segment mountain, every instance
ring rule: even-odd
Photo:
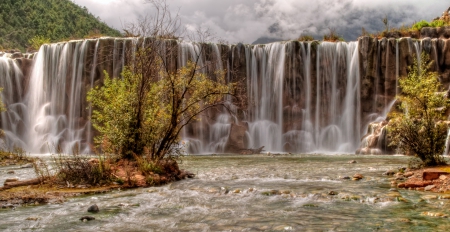
[[[25,50],[29,45],[29,41],[36,36],[50,39],[51,43],[63,40],[82,38],[95,35],[120,36],[121,34],[118,30],[111,28],[88,11],[87,7],[81,7],[69,0],[0,0],[0,49],[10,49],[15,48]]]

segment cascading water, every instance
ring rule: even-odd
[[[377,42],[375,53],[377,58],[373,64],[377,71],[373,73],[374,81],[373,96],[368,103],[373,110],[363,110],[361,100],[362,86],[358,42],[282,42],[263,45],[231,45],[207,44],[173,41],[178,47],[177,55],[166,61],[176,68],[186,65],[188,60],[198,60],[201,71],[208,74],[223,68],[227,70],[226,79],[231,82],[241,81],[245,88],[246,108],[240,109],[232,103],[227,107],[237,114],[232,116],[225,110],[210,112],[201,116],[201,121],[187,127],[181,134],[189,142],[191,153],[225,152],[233,123],[246,128],[245,145],[250,148],[265,146],[266,151],[287,152],[353,152],[359,147],[361,136],[370,122],[386,114],[386,108],[393,105],[393,94],[397,93],[397,78],[405,72],[398,67],[404,62],[399,42],[384,39]],[[34,66],[29,79],[29,86],[26,86],[17,63],[10,58],[0,58],[1,85],[4,89],[2,96],[9,110],[1,116],[2,127],[6,134],[5,142],[9,148],[16,144],[34,153],[47,152],[56,146],[69,153],[74,147],[85,153],[89,152],[94,134],[89,119],[91,112],[86,103],[86,92],[93,86],[101,83],[103,69],[113,76],[120,76],[120,72],[127,61],[125,57],[126,46],[136,46],[138,39],[123,39],[103,38],[98,40],[74,41],[43,46],[34,58]],[[408,38],[409,53],[420,54],[422,44]],[[434,50],[437,42],[429,42]],[[166,44],[162,43],[162,50],[167,50]],[[395,80],[387,79],[395,75]],[[386,46],[392,46],[391,51]]]
[[[15,146],[22,147],[26,147],[26,142],[21,137],[25,132],[25,118],[27,114],[27,108],[23,101],[23,76],[22,72],[15,61],[6,57],[0,57],[0,85],[3,89],[0,96],[6,106],[7,111],[0,114],[1,127],[6,135],[4,142],[0,137],[0,148],[11,148]]]

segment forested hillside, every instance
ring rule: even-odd
[[[81,7],[69,0],[0,0],[0,49],[8,49],[15,48],[23,50],[29,47],[31,39],[37,36],[48,39],[52,42],[55,42],[67,39],[83,38],[89,35],[99,34],[111,36],[120,36],[120,32],[109,27],[98,18],[91,14],[86,7]]]

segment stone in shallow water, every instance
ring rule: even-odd
[[[95,218],[91,216],[83,216],[85,217],[81,217],[79,220],[84,222],[88,221],[95,220]]]
[[[359,180],[363,178],[363,175],[358,173],[354,175],[353,176],[353,180]]]
[[[388,172],[387,170],[384,174],[383,172],[383,175],[391,176],[395,174],[396,172],[397,171],[390,170]]]
[[[425,200],[431,200],[439,198],[435,195],[427,195],[420,197]]]
[[[99,207],[95,204],[93,205],[91,205],[88,209],[87,211],[92,213],[96,213],[99,212]]]
[[[427,186],[423,189],[426,191],[430,191],[437,186],[433,185],[430,185],[428,186]]]
[[[19,180],[18,178],[7,178],[4,183],[6,183],[15,182]]]

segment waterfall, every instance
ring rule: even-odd
[[[5,142],[0,137],[0,149],[5,148],[11,148],[15,146],[21,147],[25,147],[26,143],[22,138],[25,132],[25,118],[27,114],[27,108],[23,101],[23,93],[24,89],[22,83],[23,75],[16,61],[3,56],[4,57],[0,57],[0,85],[3,89],[0,95],[3,102],[6,106],[7,111],[0,114],[1,127],[5,134]]]
[[[233,103],[233,98],[227,97],[228,107],[234,114],[222,109],[207,112],[200,116],[201,120],[186,127],[182,132],[183,141],[189,141],[191,153],[225,153],[231,128],[235,124],[245,128],[245,145],[249,148],[265,147],[268,152],[320,153],[353,152],[359,147],[362,135],[370,122],[386,116],[389,108],[393,105],[400,75],[404,75],[404,61],[399,41],[383,39],[375,43],[373,65],[373,96],[364,103],[370,106],[363,109],[361,99],[364,85],[360,76],[361,70],[358,42],[308,42],[290,41],[259,45],[222,45],[169,40],[161,44],[161,50],[165,52],[174,43],[177,47],[177,54],[164,60],[173,68],[181,68],[190,60],[198,60],[202,72],[214,77],[215,71],[225,69],[227,82],[240,81],[245,88],[246,108],[240,108]],[[2,97],[9,110],[1,114],[1,125],[6,134],[4,141],[6,147],[19,146],[32,153],[43,153],[53,151],[57,146],[67,153],[75,149],[89,154],[95,133],[89,120],[92,112],[86,101],[86,92],[103,81],[103,69],[111,76],[118,77],[125,64],[134,59],[126,60],[125,50],[131,45],[133,54],[139,41],[135,38],[103,38],[96,40],[81,40],[42,46],[34,58],[34,66],[26,82],[18,61],[0,56],[0,86],[4,88]],[[409,54],[419,57],[424,44],[408,39]],[[437,41],[429,43],[435,57],[437,61]],[[367,108],[373,109],[368,113]]]

